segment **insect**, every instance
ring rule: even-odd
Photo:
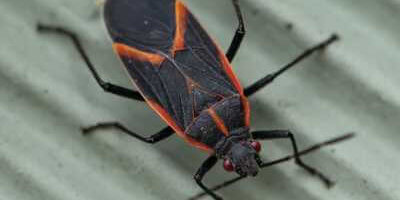
[[[115,128],[144,142],[153,144],[167,138],[175,133],[189,144],[206,152],[210,155],[202,164],[193,177],[198,185],[209,195],[215,199],[223,199],[203,183],[203,178],[206,174],[219,160],[223,160],[223,166],[226,171],[233,171],[242,177],[257,175],[260,169],[273,164],[263,162],[258,154],[262,147],[258,140],[277,139],[281,138],[289,139],[292,145],[296,163],[307,171],[321,179],[328,187],[334,183],[318,170],[308,165],[301,160],[294,135],[289,130],[276,130],[250,131],[250,106],[247,98],[272,82],[276,78],[315,52],[323,49],[339,38],[334,34],[324,41],[305,51],[288,64],[273,73],[269,74],[247,87],[243,88],[234,73],[230,64],[234,58],[245,35],[244,21],[238,0],[232,0],[239,24],[226,55],[211,38],[183,3],[179,0],[106,0],[104,7],[104,17],[107,29],[113,41],[113,48],[123,62],[126,70],[131,78],[138,88],[136,91],[104,81],[99,75],[85,52],[77,35],[63,28],[39,24],[37,29],[41,32],[55,32],[71,38],[97,83],[107,92],[134,100],[145,101],[169,126],[148,137],[143,136],[128,129],[119,122],[104,122],[85,128],[83,132],[88,133],[101,128]]]

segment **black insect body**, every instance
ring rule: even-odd
[[[107,29],[113,41],[113,47],[123,62],[130,77],[138,87],[139,91],[135,91],[103,81],[100,77],[83,49],[78,37],[73,33],[62,28],[42,25],[37,26],[40,32],[56,32],[70,37],[74,43],[98,84],[106,91],[124,97],[145,102],[169,125],[156,134],[146,137],[129,130],[117,122],[111,122],[99,123],[94,126],[85,128],[83,132],[88,133],[100,128],[116,128],[144,142],[155,143],[164,139],[175,133],[191,145],[209,153],[209,157],[201,166],[195,174],[194,179],[204,191],[215,199],[222,199],[213,190],[204,185],[202,181],[205,174],[221,159],[226,170],[237,172],[241,177],[257,175],[260,169],[276,163],[263,163],[258,153],[262,147],[257,140],[284,138],[290,139],[293,147],[295,160],[297,164],[319,178],[328,186],[333,185],[331,181],[319,171],[302,162],[293,134],[286,130],[258,131],[250,132],[250,108],[247,97],[253,94],[270,83],[277,77],[314,52],[323,49],[339,38],[333,34],[329,39],[307,50],[291,62],[277,71],[268,75],[243,89],[234,73],[230,64],[238,49],[245,34],[245,30],[238,0],[232,0],[239,23],[232,42],[226,54],[214,42],[183,3],[178,0],[107,0],[104,6],[104,16]],[[342,140],[346,136],[334,142]]]

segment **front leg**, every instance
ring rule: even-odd
[[[260,168],[264,168],[286,162],[294,158],[299,156],[303,156],[314,152],[322,148],[342,142],[352,138],[355,136],[355,133],[350,133],[336,137],[330,139],[313,145],[301,151],[297,152],[297,155],[290,155],[271,161],[267,163],[260,163]],[[225,181],[222,183],[212,187],[211,189],[212,191],[216,191],[226,187],[235,183],[241,180],[246,177],[240,176],[239,176],[232,179]],[[207,194],[207,193],[203,192],[195,195],[188,200],[195,200],[199,199]]]
[[[202,164],[200,168],[199,168],[194,176],[194,178],[196,182],[205,192],[206,193],[211,196],[216,200],[222,200],[222,198],[215,193],[202,183],[202,180],[206,173],[215,165],[218,160],[218,159],[215,155],[211,155],[213,156],[208,157]]]
[[[290,139],[293,148],[295,161],[297,165],[298,165],[307,171],[311,174],[320,178],[325,184],[328,188],[332,187],[334,184],[334,182],[321,172],[314,168],[304,163],[300,157],[296,141],[294,136],[290,131],[286,130],[274,130],[270,131],[258,131],[252,132],[252,135],[254,139],[285,139],[283,138]],[[265,166],[269,166],[271,164],[265,164]]]

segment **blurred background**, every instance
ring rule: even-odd
[[[81,136],[80,127],[103,121],[119,121],[138,133],[149,135],[166,126],[146,104],[104,93],[92,78],[70,40],[56,35],[41,35],[36,32],[36,24],[40,22],[65,27],[77,33],[90,57],[105,80],[128,87],[132,87],[111,47],[111,42],[106,32],[101,13],[101,5],[94,0],[0,0],[0,137],[0,200],[26,199],[57,200],[161,199],[174,200],[186,199],[201,191],[191,177],[207,155],[187,145],[175,136],[153,146],[145,144],[115,130],[104,130],[87,137]],[[400,0],[334,0],[283,1],[273,0],[240,0],[247,27],[247,35],[233,63],[234,70],[244,86],[279,68],[307,48],[327,38],[333,33],[338,33],[342,39],[321,53],[316,54],[277,80],[269,87],[250,98],[253,130],[278,129],[291,129],[295,134],[301,149],[313,144],[347,132],[357,132],[357,137],[351,140],[306,156],[304,160],[322,171],[336,181],[336,186],[328,190],[317,180],[291,162],[265,169],[255,178],[246,179],[219,192],[225,199],[324,200],[336,199],[367,200],[400,200],[400,161],[399,157],[400,125],[400,94],[397,89],[400,82]],[[237,22],[230,0],[207,1],[185,0],[190,9],[223,49],[227,49],[234,34]],[[292,153],[290,143],[286,141],[264,142],[263,159],[270,160]],[[224,172],[220,162],[205,179],[207,184],[214,185],[235,175]]]

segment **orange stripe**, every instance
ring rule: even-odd
[[[184,48],[185,43],[184,38],[187,22],[187,12],[188,12],[185,6],[180,0],[176,1],[175,11],[176,19],[176,28],[174,42],[172,50],[172,53],[174,56],[176,51]]]
[[[240,94],[243,107],[245,114],[245,125],[248,126],[250,125],[250,108],[249,103],[247,99],[244,94],[243,89],[238,79],[235,75],[229,62],[222,50],[219,47],[213,40],[214,45],[217,47],[222,67],[227,74],[232,83],[236,89]],[[173,56],[177,50],[184,48],[184,36],[187,24],[187,15],[188,11],[183,3],[179,0],[176,0],[176,23],[177,28],[172,52]],[[221,124],[226,128],[223,123],[219,123]],[[216,116],[220,119],[216,114]]]
[[[250,125],[250,106],[246,96],[244,94],[243,89],[238,79],[234,73],[230,64],[228,60],[225,55],[222,52],[217,45],[216,45],[218,48],[219,56],[221,60],[223,69],[224,69],[232,83],[239,93],[241,97],[241,101],[243,105],[243,107],[245,114],[245,124],[248,128]]]
[[[243,107],[245,114],[245,126],[248,127],[250,126],[250,105],[248,100],[247,97],[246,98],[243,94],[241,97],[241,101],[243,105]]]
[[[229,134],[228,130],[225,125],[223,121],[218,115],[213,108],[210,108],[207,110],[211,117],[212,117],[218,128],[225,136],[228,136]]]
[[[224,70],[225,71],[232,82],[234,86],[237,90],[241,96],[244,96],[243,90],[239,81],[235,75],[229,62],[225,55],[218,47],[218,51],[220,55],[219,56],[222,63],[222,66]]]
[[[150,106],[151,107],[155,110],[160,117],[178,134],[183,134],[183,130],[177,125],[169,114],[157,103],[150,99],[148,99],[147,102]]]
[[[162,119],[175,131],[178,136],[182,138],[187,142],[193,146],[200,149],[205,151],[211,154],[214,153],[214,149],[213,151],[211,148],[204,144],[195,140],[184,133],[184,131],[176,124],[174,120],[159,104],[154,101],[150,99],[146,99],[147,102],[151,108],[153,108]]]
[[[115,43],[114,42],[113,47],[117,53],[121,56],[127,57],[131,57],[143,62],[149,62],[156,66],[160,66],[162,62],[163,62],[165,58],[164,57],[157,54],[150,53],[142,51],[127,45],[120,43]]]
[[[175,7],[176,23],[176,33],[172,50],[173,56],[175,53],[175,51],[179,50],[184,48],[184,42],[185,44],[184,37],[185,31],[187,27],[188,16],[188,12],[189,12],[183,3],[179,0],[177,0],[176,3]],[[219,47],[217,43],[216,44],[212,38],[213,42],[218,51],[219,57],[221,61],[223,69],[225,70],[228,76],[241,96],[244,96],[243,91],[243,90],[239,81],[233,72],[230,64],[228,60],[223,52]]]

